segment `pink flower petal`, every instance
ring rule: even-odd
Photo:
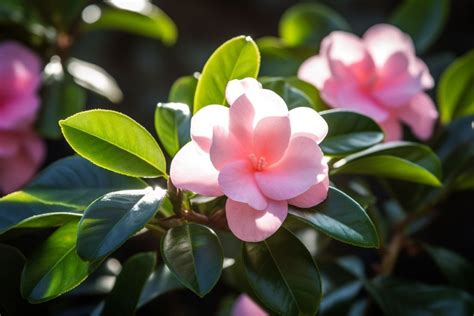
[[[219,175],[218,180],[220,186],[225,195],[236,201],[249,204],[253,208],[259,210],[263,210],[267,208],[268,204],[267,198],[261,192],[255,181],[253,170],[249,160],[242,160],[244,161],[239,161],[228,164],[222,169]]]
[[[289,116],[291,125],[291,129],[292,137],[303,136],[309,137],[319,143],[324,139],[328,132],[328,126],[325,120],[314,110],[309,108],[303,107],[299,107],[289,111]]]
[[[339,92],[336,96],[339,108],[344,108],[359,112],[374,119],[375,121],[379,122],[385,120],[389,116],[389,112],[383,108],[375,102],[370,94],[364,92],[354,88],[344,86],[340,88]]]
[[[268,314],[248,296],[244,294],[241,294],[237,299],[232,309],[231,315],[234,316],[267,316]]]
[[[307,191],[311,186],[320,181],[327,175],[323,158],[323,154],[316,142],[309,138],[300,136],[291,139],[289,146],[284,156],[278,163],[263,171],[259,172],[255,172],[255,179],[260,189],[266,197],[276,200],[287,200],[295,197]]]
[[[15,153],[19,150],[20,146],[20,144],[17,139],[15,132],[6,130],[7,131],[4,131],[0,130],[0,158],[15,155]]]
[[[233,104],[241,95],[250,90],[257,90],[262,88],[262,86],[256,79],[252,78],[245,78],[241,80],[236,79],[229,81],[226,87],[225,93],[228,104]]]
[[[226,164],[239,160],[248,159],[248,149],[243,147],[237,138],[231,133],[230,133],[219,126],[214,127],[214,132],[212,140],[212,144],[209,152],[210,154],[210,158],[214,166],[217,170],[221,170]]]
[[[4,193],[11,193],[27,183],[34,175],[43,162],[46,152],[44,143],[36,134],[30,131],[21,131],[10,135],[16,142],[19,148],[13,155],[7,156],[0,156],[0,190]]]
[[[36,95],[32,94],[26,94],[10,97],[5,100],[0,100],[0,118],[0,128],[3,129],[19,129],[17,128],[28,126],[32,124],[36,116],[39,106],[39,99]],[[5,88],[0,86],[1,89]]]
[[[254,133],[254,137],[253,141],[254,145],[254,152],[257,157],[264,157],[269,165],[280,160],[287,148],[289,143],[291,133],[290,120],[287,116],[282,116],[280,117],[267,117],[262,119],[256,126]]]
[[[379,123],[380,127],[381,127],[385,134],[385,137],[384,142],[396,141],[402,139],[402,130],[400,122],[395,118],[391,118]]]
[[[400,110],[398,114],[401,120],[408,125],[409,125],[414,134],[419,138],[423,140],[427,140],[432,134],[434,126],[438,117],[438,113],[436,108],[432,100],[427,94],[423,93],[419,93],[412,99],[407,107]]]
[[[275,201],[269,200],[268,205],[263,211],[254,209],[247,204],[228,199],[226,203],[226,215],[229,228],[236,237],[244,241],[253,242],[263,241],[277,231],[284,221],[288,212],[288,205],[286,201]]]
[[[322,181],[310,187],[307,191],[300,195],[287,201],[288,203],[295,206],[303,208],[309,208],[319,204],[324,201],[327,197],[329,185],[329,177],[324,177]]]
[[[192,139],[196,142],[203,151],[208,152],[211,146],[211,142],[214,126],[220,126],[224,128],[224,129],[228,129],[229,123],[229,110],[227,107],[220,105],[208,105],[201,109],[192,117],[191,122],[191,135]]]
[[[327,80],[331,77],[331,73],[328,64],[326,60],[323,56],[316,55],[316,56],[311,57],[304,62],[300,67],[298,71],[298,78],[312,84],[319,89],[322,89],[326,80]]]
[[[223,194],[218,183],[218,172],[212,164],[208,153],[202,151],[196,143],[191,141],[178,151],[171,163],[170,172],[170,177],[174,185],[178,188],[189,190],[207,196],[219,196]]]

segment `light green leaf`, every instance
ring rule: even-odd
[[[85,212],[79,224],[77,240],[77,251],[79,256],[86,260],[95,260],[107,256],[119,247],[134,234],[144,227],[147,222],[152,218],[158,209],[165,194],[164,190],[158,188],[154,190],[150,188],[143,190],[128,190],[109,193],[100,198],[91,204]]]
[[[167,266],[175,275],[182,284],[199,296],[202,297],[211,291],[220,277],[223,265],[223,256],[221,246],[217,235],[209,228],[205,226],[197,224],[190,223],[170,229],[163,237],[161,243],[161,250],[163,259]]]
[[[404,0],[404,2],[396,9],[391,18],[391,23],[397,26],[403,31],[408,33],[413,39],[418,53],[423,54],[434,43],[442,31],[449,15],[450,0],[425,0],[421,1],[417,0]]]
[[[248,77],[256,78],[259,72],[260,60],[260,54],[254,41],[249,36],[238,36],[222,44],[211,56],[206,63],[197,84],[194,100],[193,112],[195,113],[205,106],[214,104],[226,105],[225,93],[225,89],[229,81],[235,79],[242,79]]]
[[[171,88],[169,93],[168,100],[170,102],[183,103],[188,105],[192,109],[193,107],[194,97],[198,80],[197,80],[195,76],[185,76],[177,79],[173,84]]]
[[[60,121],[62,132],[68,142],[77,153],[100,167],[125,175],[137,177],[155,177],[166,175],[166,162],[163,153],[155,140],[145,128],[129,117],[118,112],[107,110],[91,110],[82,112]]]
[[[38,303],[50,300],[71,290],[84,281],[98,266],[101,262],[87,262],[80,259],[76,252],[76,239],[78,220],[73,220],[58,229],[38,248],[28,258],[22,274],[21,287],[22,296],[32,303]]]
[[[320,112],[321,116],[325,119],[329,126],[328,133],[320,145],[323,152],[327,155],[343,155],[357,152],[375,145],[383,141],[384,135],[381,129],[372,119],[361,114],[345,110],[338,110],[331,110]]]
[[[357,246],[364,247],[379,247],[379,238],[375,227],[370,218],[362,207],[350,197],[341,191],[330,186],[327,199],[324,202],[309,209],[304,209],[290,208],[290,212],[297,220],[302,221],[333,238],[340,241]]]
[[[256,243],[247,242],[243,244],[242,255],[246,276],[256,295],[264,305],[275,313],[281,315],[315,315],[319,307],[321,296],[321,282],[318,268],[311,255],[302,243],[290,232],[284,228],[280,228],[274,235],[263,241]]]
[[[335,11],[324,5],[317,3],[306,3],[293,6],[284,13],[280,21],[279,28],[279,33],[284,43],[290,46],[304,46],[317,48],[324,37],[333,31],[340,30],[349,31],[350,27],[347,21]]]
[[[437,156],[433,153],[429,147],[415,143],[405,142],[391,142],[389,143],[377,145],[369,149],[346,157],[340,160],[333,165],[332,174],[348,173],[355,174],[362,174],[392,178],[435,186],[440,186],[441,170],[441,165]]]
[[[180,148],[190,141],[190,132],[191,114],[189,106],[183,103],[158,103],[155,112],[155,128],[158,136],[167,153],[173,158]]]
[[[474,50],[472,50],[456,60],[450,65],[441,76],[437,91],[437,97],[441,115],[441,121],[446,124],[455,118],[462,117],[474,114]]]

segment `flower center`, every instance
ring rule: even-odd
[[[268,164],[265,158],[266,157],[259,156],[261,157],[258,157],[254,154],[250,154],[248,157],[251,162],[254,169],[258,171],[262,171],[267,165]]]

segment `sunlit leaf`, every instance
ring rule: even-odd
[[[172,157],[177,153],[180,148],[190,141],[190,128],[191,114],[189,106],[183,103],[159,103],[156,108],[155,113],[155,129],[160,140],[168,154]]]
[[[194,97],[197,84],[197,80],[195,76],[185,76],[177,79],[173,84],[171,88],[169,93],[168,100],[170,102],[183,103],[188,105],[192,109],[193,107]]]

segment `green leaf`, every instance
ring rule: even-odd
[[[106,298],[101,315],[135,315],[135,311],[142,291],[150,275],[153,271],[156,263],[156,254],[152,252],[140,253],[133,256],[126,261],[116,281],[112,290]]]
[[[441,165],[437,156],[433,153],[429,147],[415,143],[405,142],[389,142],[391,143],[381,144],[361,152],[348,156],[334,164],[332,170],[333,174],[351,173],[352,174],[362,174],[392,178],[435,186],[440,186],[441,170]]]
[[[445,70],[440,79],[437,91],[437,97],[441,115],[441,121],[446,124],[455,118],[466,116],[474,114],[474,74],[472,70],[474,67],[474,50],[472,50],[461,57],[457,59]]]
[[[122,102],[123,94],[115,79],[102,68],[96,65],[74,58],[69,58],[67,65],[67,70],[77,84],[93,92],[106,98],[114,103]]]
[[[162,256],[167,266],[175,275],[180,282],[199,296],[202,297],[209,293],[217,282],[221,274],[223,263],[223,256],[221,246],[218,237],[212,230],[205,226],[197,224],[190,223],[170,229],[163,237],[161,243]]]
[[[9,315],[21,315],[21,310],[22,300],[20,292],[20,279],[22,270],[25,263],[25,258],[20,251],[15,248],[8,245],[0,244],[0,281],[1,279],[0,288],[0,312]]]
[[[304,46],[317,48],[324,37],[333,31],[340,30],[349,31],[350,27],[347,21],[335,11],[328,7],[321,4],[311,3],[306,3],[293,6],[284,13],[280,21],[279,28],[279,33],[284,43],[291,47],[298,46]]]
[[[425,250],[432,258],[443,274],[452,285],[456,287],[464,290],[474,295],[474,266],[467,259],[456,253],[447,249],[424,244],[423,247]]]
[[[451,288],[439,286],[430,286],[414,282],[398,280],[393,278],[379,278],[365,284],[367,290],[386,316],[408,316],[431,315],[471,315],[474,305],[474,299],[468,294],[462,291]]]
[[[182,103],[158,103],[155,112],[155,129],[160,140],[168,154],[173,158],[180,148],[190,141],[190,131],[191,115],[189,105]]]
[[[427,51],[428,48],[434,43],[441,33],[449,15],[450,0],[425,0],[421,1],[417,0],[405,0],[395,11],[390,19],[391,23],[397,26],[403,31],[408,33],[414,40],[417,52],[421,54]]]
[[[168,100],[170,102],[183,103],[188,105],[192,109],[193,107],[194,97],[198,80],[197,80],[195,76],[185,76],[177,79],[173,84],[171,88],[169,93]]]
[[[287,105],[290,110],[299,107],[307,107],[314,108],[313,102],[309,96],[305,92],[294,86],[283,78],[279,77],[263,77],[265,78],[260,78],[263,88],[272,90],[273,91],[283,98]]]
[[[290,208],[290,213],[298,220],[306,223],[318,230],[337,240],[360,247],[379,247],[379,238],[375,226],[363,208],[353,199],[341,191],[333,187],[329,187],[328,196],[324,202],[309,209],[302,209]]]
[[[329,127],[328,133],[324,140],[320,144],[321,148],[326,155],[343,155],[357,152],[375,145],[383,141],[384,135],[380,127],[370,118],[359,113],[338,109],[320,112],[321,116],[325,119]]]
[[[229,81],[235,79],[242,79],[248,77],[256,78],[259,72],[260,60],[260,54],[254,41],[249,36],[238,36],[222,44],[211,56],[206,63],[197,84],[194,100],[193,112],[195,113],[205,106],[212,104],[226,105],[225,93],[225,89]]]
[[[122,9],[110,7],[99,7],[96,5],[91,5],[85,8],[83,16],[87,17],[89,15],[91,19],[85,19],[85,26],[86,30],[92,30],[103,29],[123,31],[138,35],[159,39],[166,45],[173,45],[177,39],[177,30],[176,26],[169,16],[160,9],[147,1],[143,7],[133,11],[126,8]],[[115,2],[109,1],[113,4]]]
[[[246,275],[250,284],[258,297],[265,306],[277,314],[282,315],[315,315],[318,309],[321,297],[321,281],[317,265],[303,244],[290,232],[284,228],[280,228],[274,235],[263,241],[256,243],[245,242],[242,249],[242,256]]]
[[[73,220],[56,230],[46,241],[29,256],[22,274],[21,287],[22,296],[32,303],[38,303],[50,300],[71,290],[84,281],[98,266],[101,262],[87,262],[80,259],[76,252],[76,239],[78,220]]]
[[[77,251],[79,256],[86,260],[95,260],[107,256],[119,247],[133,235],[145,226],[148,221],[152,218],[158,209],[165,194],[164,190],[158,188],[154,190],[150,188],[143,190],[127,190],[109,193],[100,198],[91,204],[84,213],[79,225],[77,239]]]
[[[60,225],[74,217],[81,216],[82,211],[93,201],[104,194],[114,191],[128,189],[144,189],[147,184],[139,179],[119,175],[95,166],[81,157],[74,156],[62,159],[52,164],[38,175],[23,191],[15,192],[0,199],[0,233],[16,227],[47,227]]]
[[[161,264],[157,269],[150,277],[145,284],[140,297],[138,304],[138,308],[142,307],[153,300],[159,296],[163,294],[174,290],[183,288],[182,284],[178,281],[171,271],[165,266],[167,265]]]
[[[81,112],[59,122],[64,136],[72,148],[80,155],[101,167],[120,174],[137,177],[158,177],[166,174],[166,162],[163,153],[155,140],[145,128],[129,117],[118,112],[107,110],[92,110]]]

